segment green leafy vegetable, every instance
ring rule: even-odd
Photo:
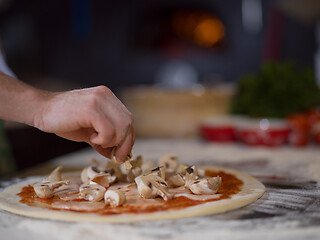
[[[261,71],[257,74],[244,76],[239,80],[237,90],[232,102],[231,110],[233,114],[244,114],[253,117],[272,117],[281,118],[292,114],[306,111],[320,104],[320,93],[314,77],[312,69],[308,68],[300,68],[298,65],[291,62],[270,62],[263,64]]]

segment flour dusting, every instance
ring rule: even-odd
[[[232,144],[226,145],[207,143],[197,140],[137,140],[134,150],[134,154],[141,154],[148,160],[155,160],[163,154],[173,153],[179,156],[181,162],[188,164],[215,165],[232,168],[251,174],[265,184],[267,191],[259,200],[245,207],[222,214],[194,218],[126,224],[78,223],[31,219],[10,214],[0,210],[0,234],[6,234],[11,239],[15,236],[20,237],[24,232],[24,239],[29,240],[43,239],[44,235],[46,239],[69,240],[95,239],[122,239],[129,240],[148,239],[152,240],[173,239],[193,240],[198,239],[228,239],[232,240],[264,239],[288,239],[292,240],[305,239],[319,239],[320,233],[319,225],[320,221],[320,191],[319,187],[320,177],[320,149],[314,146],[303,148],[294,148],[287,146],[276,148],[250,147]],[[53,165],[76,166],[86,166],[91,157],[101,158],[92,150],[85,150],[80,152],[59,158],[53,161]],[[6,185],[14,182],[1,182],[0,192]]]

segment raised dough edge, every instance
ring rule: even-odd
[[[0,193],[0,208],[12,213],[24,216],[36,218],[56,220],[66,221],[89,222],[125,223],[143,221],[162,220],[183,218],[200,216],[221,213],[245,206],[255,201],[263,195],[265,191],[265,186],[252,176],[236,170],[227,168],[207,166],[203,168],[218,171],[220,170],[235,175],[244,182],[242,190],[231,198],[218,201],[210,202],[178,210],[172,210],[142,214],[124,214],[107,216],[99,215],[92,213],[84,213],[55,210],[41,208],[31,207],[25,204],[20,203],[20,197],[15,194],[21,191],[22,187],[35,182],[39,178],[32,178],[26,181],[21,182],[8,187],[4,191]]]

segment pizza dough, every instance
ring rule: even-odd
[[[38,207],[32,207],[20,202],[21,198],[17,195],[23,187],[41,180],[43,178],[31,178],[27,180],[11,186],[5,189],[0,195],[0,208],[12,213],[25,216],[37,218],[57,220],[68,221],[106,222],[115,223],[121,223],[156,220],[174,219],[199,216],[221,213],[245,206],[255,201],[262,196],[265,191],[264,185],[254,178],[244,173],[231,169],[216,167],[205,167],[206,170],[219,171],[234,175],[243,182],[241,190],[227,199],[222,199],[217,201],[207,202],[194,206],[178,209],[145,213],[130,213],[111,215],[103,215],[95,213],[79,212],[55,210],[49,208],[41,207],[41,202]]]

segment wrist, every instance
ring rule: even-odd
[[[27,124],[34,127],[39,129],[42,130],[45,128],[44,125],[44,118],[45,110],[50,100],[53,96],[54,94],[50,92],[42,90],[36,89],[34,87],[32,94],[31,99],[31,104],[30,108],[32,108],[30,116],[28,119],[29,121]]]
[[[0,113],[0,119],[18,122],[22,123],[39,128],[41,125],[42,114],[43,110],[49,101],[50,97],[53,93],[37,89],[19,80],[6,75],[0,72],[0,104]]]

